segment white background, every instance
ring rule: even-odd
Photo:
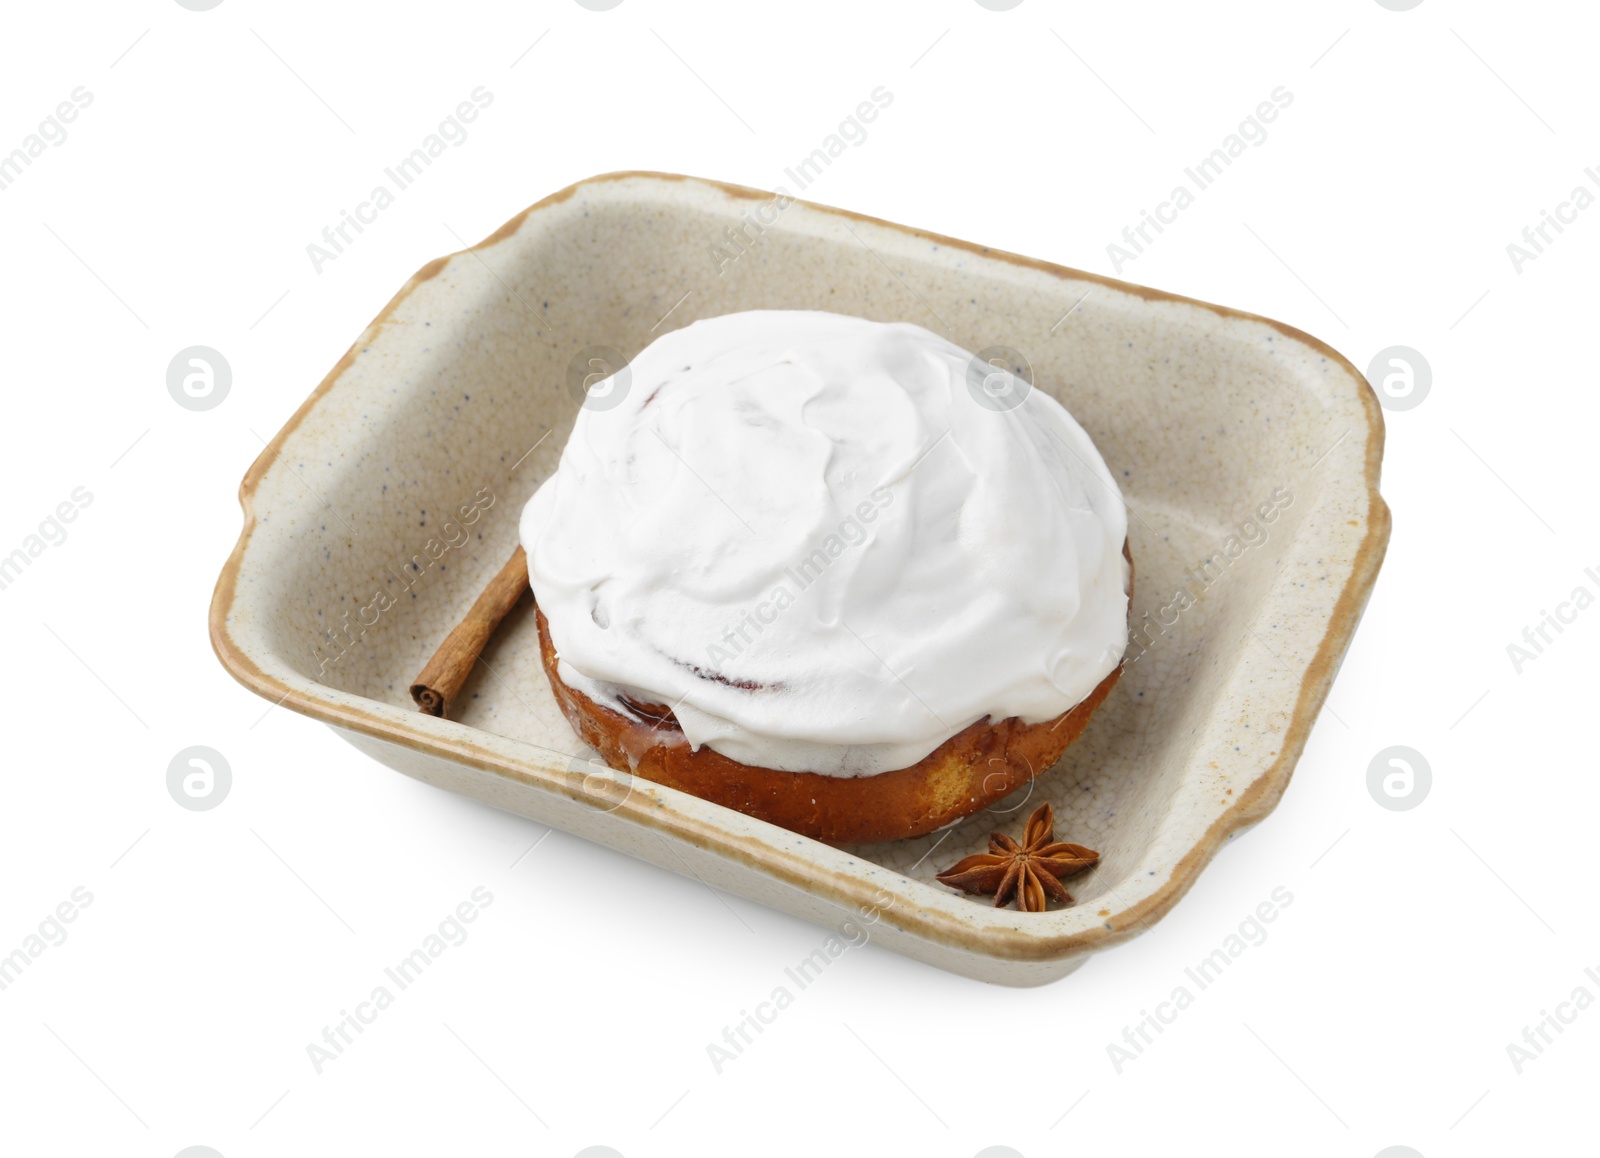
[[[1587,610],[1518,674],[1506,648],[1597,569],[1594,328],[1600,208],[1587,210],[1519,274],[1505,248],[1600,166],[1590,5],[1427,1],[1406,13],[1373,2],[1087,5],[1033,0],[997,13],[966,0],[883,6],[831,0],[788,6],[631,0],[600,14],[566,1],[325,5],[234,0],[197,14],[166,0],[10,7],[0,77],[0,151],[15,147],[80,84],[94,102],[0,197],[5,378],[1,555],[81,486],[94,500],[0,598],[9,735],[0,837],[0,955],[18,947],[78,886],[94,900],[0,997],[0,1151],[169,1156],[199,1143],[225,1154],[572,1154],[601,1143],[623,1154],[1088,1153],[1370,1155],[1400,1143],[1437,1156],[1593,1151],[1578,1127],[1600,1060],[1600,1007],[1586,1010],[1518,1074],[1506,1047],[1600,968],[1593,860],[1597,760],[1592,736],[1600,610]],[[263,445],[411,271],[574,180],[618,168],[678,171],[771,188],[879,84],[895,101],[806,197],[1105,274],[1109,245],[1279,85],[1294,104],[1122,277],[1286,320],[1330,341],[1360,366],[1394,343],[1421,350],[1434,371],[1426,401],[1389,419],[1384,482],[1396,533],[1366,616],[1281,807],[1220,857],[1156,929],[1043,990],[989,988],[871,948],[849,952],[720,1075],[705,1051],[825,936],[806,924],[555,832],[524,857],[544,829],[420,785],[368,761],[321,726],[257,699],[226,678],[205,638],[210,589],[241,525],[235,486]],[[494,896],[469,935],[319,1075],[305,1049],[479,885]],[[478,85],[494,95],[470,133],[320,274],[305,249]],[[1256,946],[1120,1074],[1106,1050],[1279,885],[1295,898]],[[193,343],[223,351],[235,378],[222,406],[193,414],[166,393],[167,362]],[[168,760],[195,743],[226,754],[234,787],[215,811],[186,812],[166,792]],[[1434,787],[1412,811],[1381,809],[1365,787],[1368,761],[1394,743],[1426,754]]]

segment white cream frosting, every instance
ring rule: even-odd
[[[554,473],[528,502],[520,523],[532,584],[568,685],[631,716],[619,697],[671,706],[687,740],[749,765],[850,777],[906,768],[979,719],[1045,721],[1077,705],[1120,661],[1127,639],[1126,513],[1117,484],[1085,431],[1054,398],[991,366],[974,371],[972,354],[921,327],[806,311],[752,311],[705,319],[655,340],[622,372],[592,389]],[[993,399],[1023,399],[999,409]]]

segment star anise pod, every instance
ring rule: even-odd
[[[1048,802],[1036,809],[1025,824],[1022,844],[998,831],[990,836],[989,852],[968,856],[936,876],[941,883],[974,894],[994,894],[996,907],[1002,907],[1015,895],[1019,911],[1045,912],[1049,898],[1068,903],[1073,899],[1059,880],[1094,867],[1099,861],[1099,853],[1077,844],[1053,841],[1053,809]]]

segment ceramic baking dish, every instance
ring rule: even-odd
[[[261,696],[330,725],[359,749],[401,772],[581,836],[947,970],[998,983],[1029,986],[1062,977],[1092,953],[1139,933],[1176,903],[1226,838],[1263,818],[1278,802],[1358,621],[1385,551],[1391,520],[1377,489],[1383,440],[1381,412],[1364,378],[1329,346],[1277,322],[761,191],[670,175],[628,172],[589,179],[534,204],[475,248],[429,263],[400,290],[252,465],[240,487],[246,525],[219,578],[210,612],[211,641],[227,670]],[[502,628],[451,721],[422,715],[408,702],[408,683],[516,545],[519,508],[556,465],[593,358],[631,357],[661,333],[703,317],[751,308],[813,308],[924,325],[971,350],[1009,347],[1087,429],[1123,486],[1136,565],[1135,643],[1119,686],[1063,760],[1031,787],[943,832],[892,844],[835,849],[693,797],[590,765],[547,688],[527,599]],[[933,875],[1049,799],[1059,836],[1100,850],[1100,867],[1070,883],[1077,905],[1039,915],[1003,910],[938,885]]]

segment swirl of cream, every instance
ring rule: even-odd
[[[750,765],[852,778],[907,767],[979,719],[1045,721],[1080,703],[1120,661],[1127,639],[1126,512],[1117,484],[1083,428],[1054,399],[1000,370],[974,374],[972,354],[921,327],[808,311],[751,311],[702,320],[655,340],[580,411],[559,465],[524,508],[521,527],[534,592],[559,658],[559,678],[599,702],[637,718],[624,699],[671,706],[688,741]],[[1015,401],[1008,409],[994,406],[995,387]]]

